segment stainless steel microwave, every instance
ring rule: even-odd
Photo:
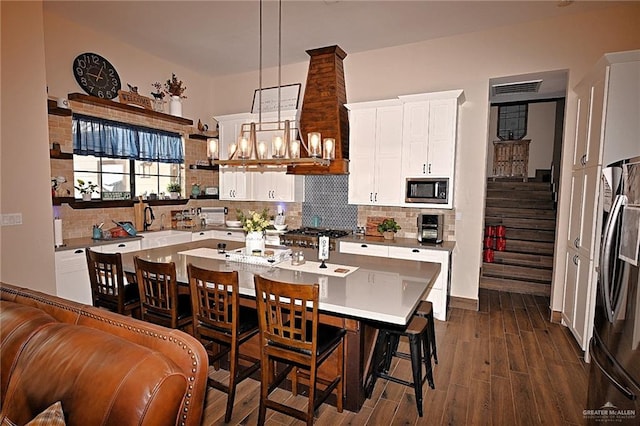
[[[441,204],[447,204],[449,196],[449,178],[406,178],[405,202],[410,203]]]

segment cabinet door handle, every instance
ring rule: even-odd
[[[83,250],[82,249],[78,249],[74,251],[74,254],[78,254],[83,253]]]
[[[585,154],[583,154],[581,158],[580,162],[583,166],[586,165],[587,159],[587,155]]]
[[[574,265],[578,266],[579,262],[579,257],[578,255],[574,255],[572,260],[574,264]]]
[[[233,234],[231,232],[227,232],[227,236],[231,236]]]
[[[428,174],[431,174],[431,163],[429,163],[428,168]]]
[[[200,233],[198,234],[202,236],[206,234],[204,232],[200,232]]]
[[[122,243],[117,246],[119,247],[126,247],[126,244]]]
[[[374,196],[374,201],[377,202],[377,191]]]
[[[421,251],[418,249],[412,249],[412,252],[414,253],[418,253]]]
[[[368,246],[369,245],[363,244],[361,244],[361,248],[367,248]]]
[[[423,171],[423,174],[427,173],[426,172],[426,165],[427,164],[423,163],[423,169],[422,167]]]
[[[574,246],[577,248],[581,247],[580,246],[580,239],[578,236],[574,241]]]
[[[373,194],[374,193],[370,192],[370,201],[373,201]]]

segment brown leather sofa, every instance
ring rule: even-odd
[[[16,424],[25,424],[56,401],[61,401],[67,425],[173,425],[200,426],[206,390],[208,362],[205,349],[195,338],[181,331],[168,329],[87,305],[80,304],[32,290],[0,283],[0,421],[5,418]]]

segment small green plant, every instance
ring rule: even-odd
[[[167,189],[171,194],[171,192],[180,193],[181,191],[181,186],[179,182],[171,182],[167,185]]]
[[[77,179],[77,181],[78,185],[73,186],[82,194],[87,194],[97,193],[99,192],[95,189],[99,186],[96,184],[94,184],[90,181],[85,182],[85,181],[81,179]]]
[[[401,229],[401,228],[396,221],[392,218],[387,218],[382,221],[377,227],[378,232],[382,233],[385,232],[394,232],[394,233]]]

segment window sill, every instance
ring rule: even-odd
[[[133,200],[101,200],[83,201],[70,197],[53,197],[53,205],[68,204],[73,209],[83,209],[106,208],[113,208],[132,207],[139,201]],[[171,205],[183,205],[188,203],[189,199],[177,199],[175,200],[167,199],[161,200],[144,200],[142,201],[150,206]]]

